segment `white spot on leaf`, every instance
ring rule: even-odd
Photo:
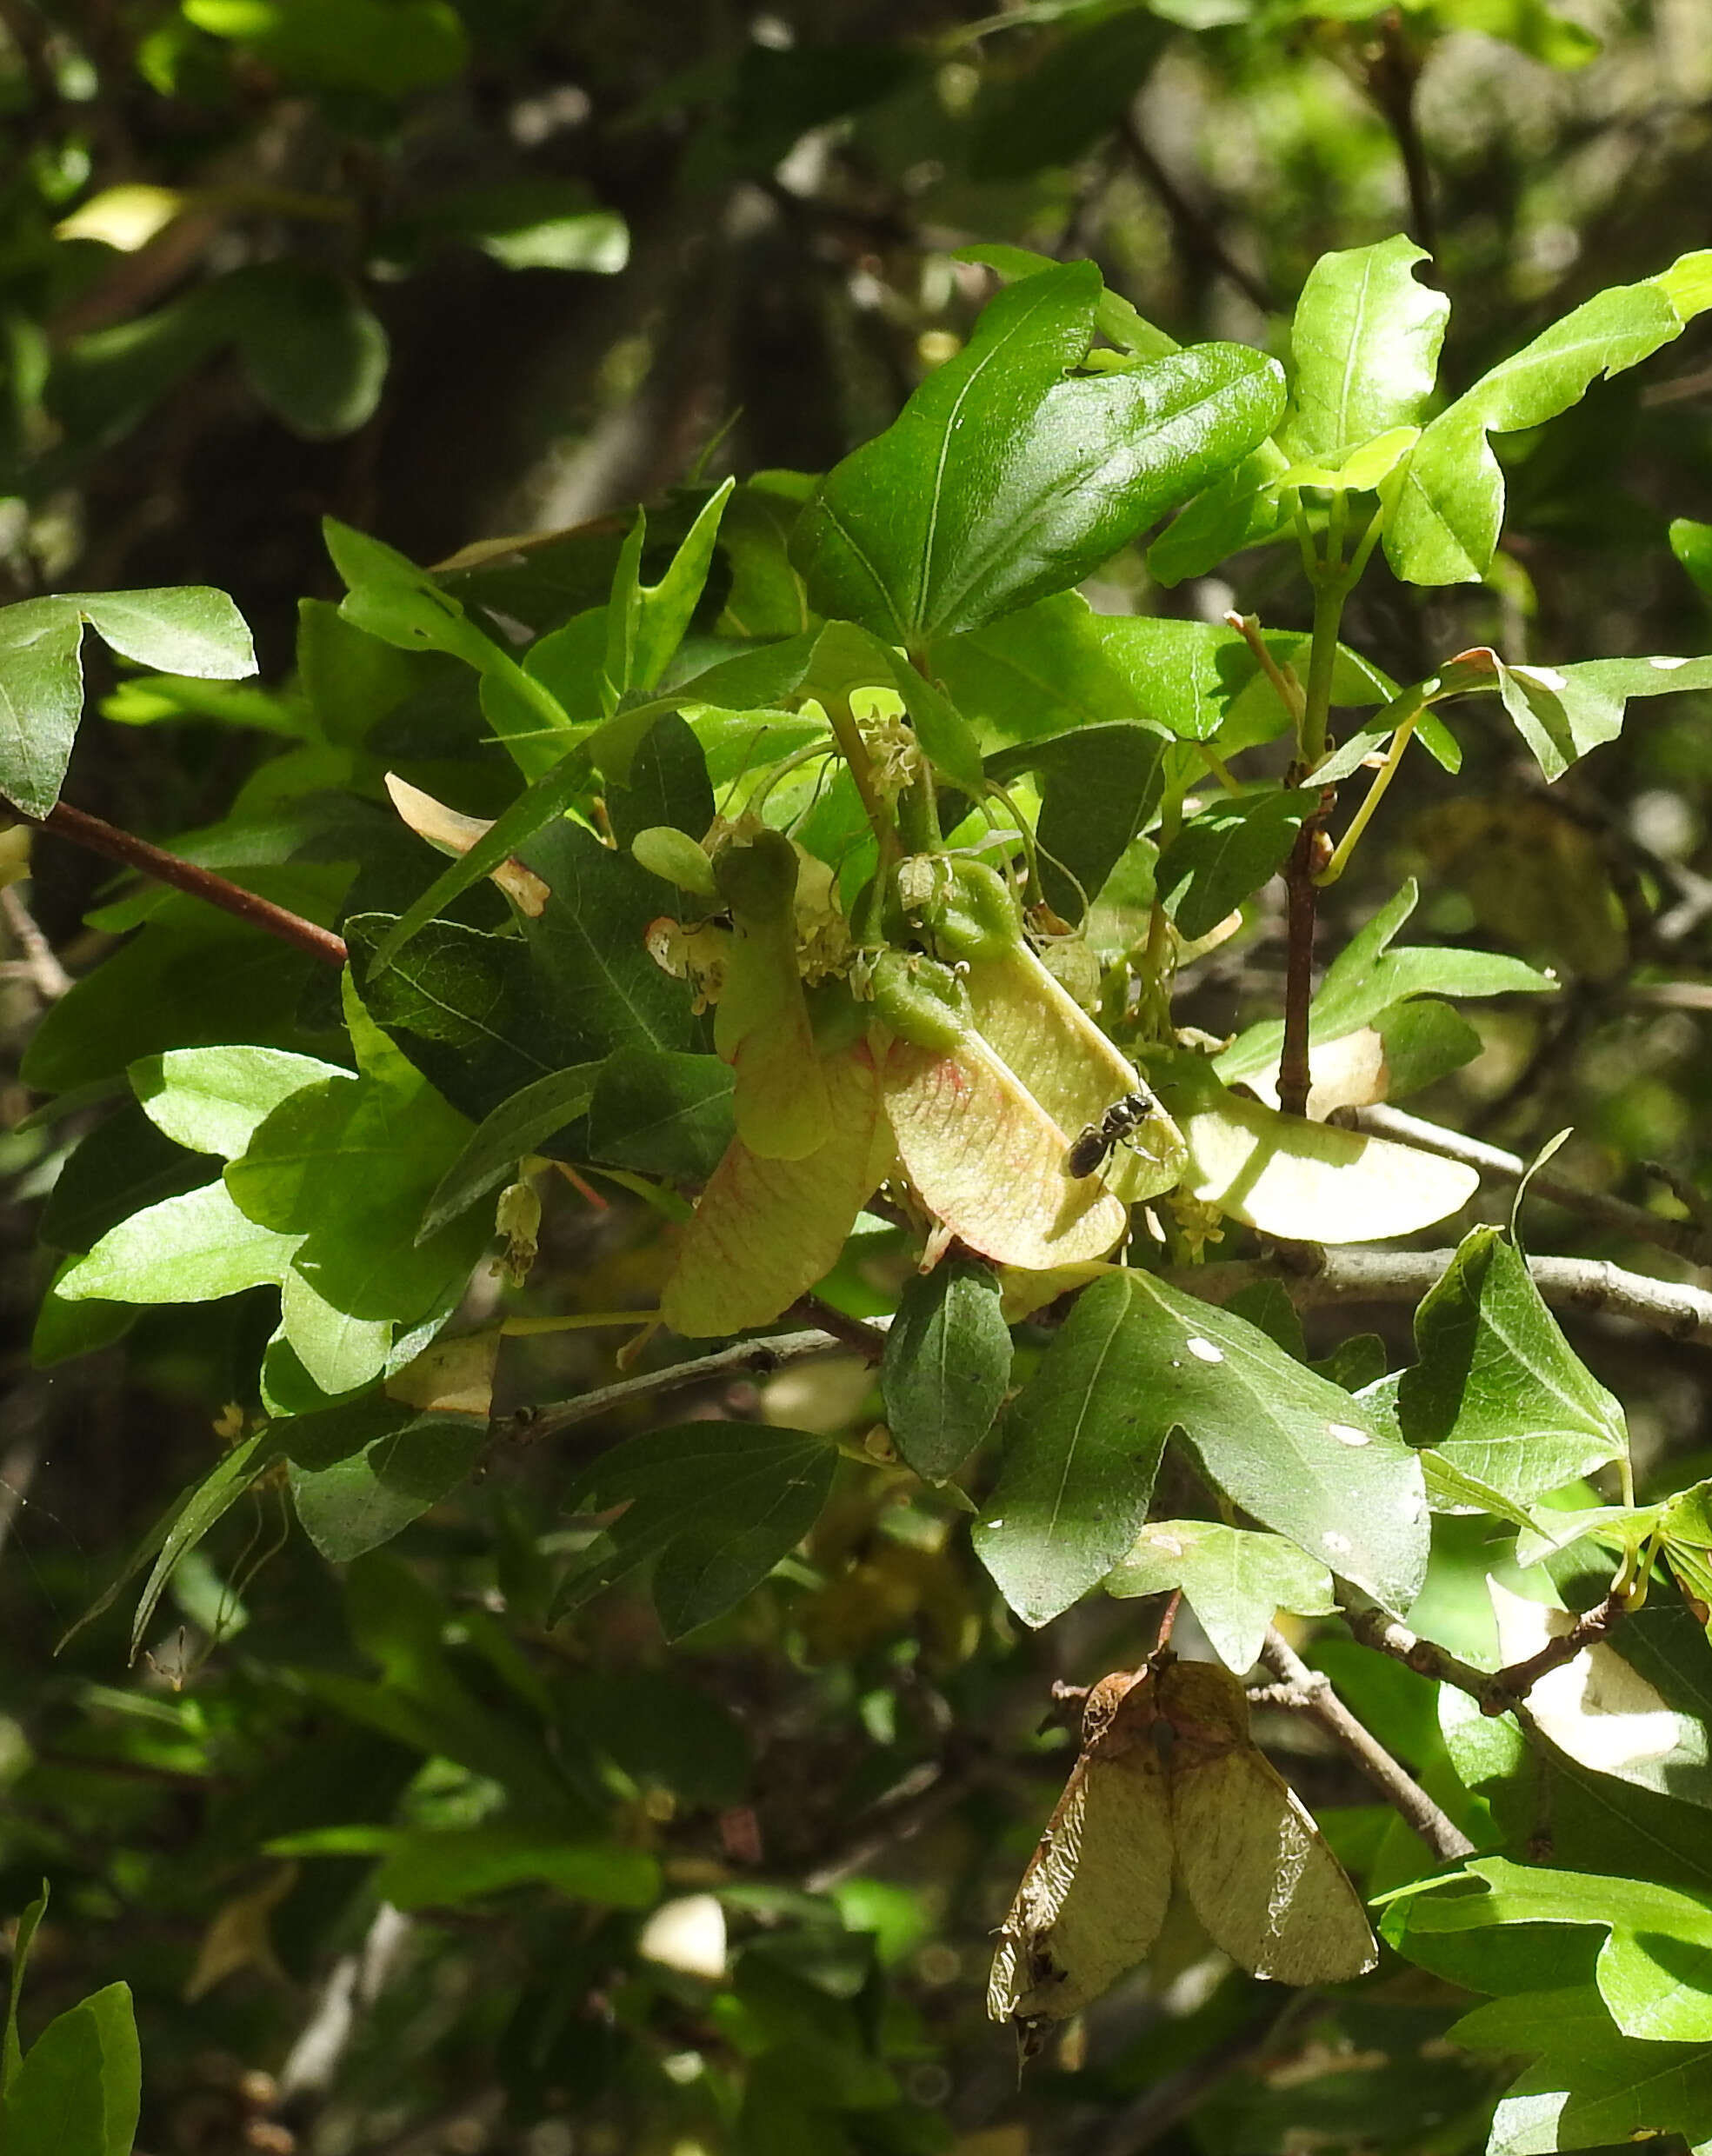
[[[1356,1447],[1366,1446],[1371,1441],[1370,1434],[1356,1426],[1331,1421],[1328,1426],[1329,1432],[1336,1441],[1349,1447]]]
[[[1222,1350],[1206,1339],[1197,1336],[1190,1336],[1186,1344],[1189,1353],[1204,1362],[1214,1364],[1222,1363],[1224,1359]]]
[[[1554,693],[1562,690],[1568,684],[1566,676],[1556,669],[1547,666],[1518,666],[1511,669],[1511,672],[1527,681]]]
[[[1674,670],[1689,662],[1687,658],[1678,656],[1655,656],[1649,659],[1648,664],[1659,670]]]

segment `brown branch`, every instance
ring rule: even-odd
[[[885,1332],[867,1322],[844,1314],[815,1294],[804,1294],[783,1314],[788,1318],[818,1326],[821,1330],[872,1363],[879,1361],[885,1350]]]
[[[1471,1853],[1474,1846],[1442,1809],[1339,1700],[1327,1678],[1304,1663],[1276,1628],[1269,1627],[1260,1658],[1282,1681],[1281,1690],[1260,1696],[1310,1715],[1336,1740],[1382,1792],[1385,1798],[1441,1860],[1455,1860]]]
[[[1186,1292],[1220,1304],[1243,1288],[1265,1281],[1281,1280],[1298,1310],[1358,1302],[1416,1302],[1437,1282],[1452,1261],[1454,1252],[1293,1245],[1271,1258],[1172,1268],[1162,1276]],[[1529,1271],[1546,1302],[1555,1308],[1625,1319],[1649,1327],[1675,1340],[1712,1348],[1712,1294],[1698,1288],[1633,1273],[1602,1261],[1530,1256]]]
[[[1558,1205],[1633,1238],[1646,1241],[1696,1264],[1712,1262],[1706,1234],[1694,1221],[1671,1221],[1606,1193],[1589,1189],[1562,1177],[1548,1165],[1532,1176],[1529,1189]],[[1386,1106],[1375,1105],[1353,1111],[1356,1128],[1476,1168],[1484,1175],[1514,1183],[1526,1173],[1527,1164],[1516,1155],[1477,1138],[1450,1130]],[[1669,1181],[1664,1170],[1648,1169]]]
[[[93,852],[191,895],[329,964],[342,967],[347,961],[346,943],[333,932],[250,892],[209,870],[176,856],[62,801],[43,818],[28,820]]]
[[[695,1359],[626,1379],[571,1399],[516,1415],[501,1434],[530,1443],[556,1437],[638,1400],[704,1384],[728,1382],[744,1376],[767,1376],[797,1361],[849,1351],[848,1343],[818,1328],[741,1342]]]
[[[1126,114],[1118,124],[1118,133],[1135,167],[1165,210],[1185,250],[1201,256],[1231,283],[1262,315],[1269,311],[1271,303],[1266,284],[1230,256],[1211,219],[1182,192],[1147,143],[1132,116]]]
[[[1572,1626],[1532,1656],[1494,1672],[1479,1671],[1436,1643],[1416,1634],[1356,1590],[1344,1588],[1339,1598],[1353,1634],[1362,1642],[1428,1677],[1449,1685],[1473,1698],[1487,1717],[1516,1712],[1540,1679],[1604,1639],[1631,1607],[1627,1596],[1615,1592],[1576,1619]]]

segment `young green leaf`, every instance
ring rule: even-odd
[[[178,1049],[134,1062],[129,1073],[133,1092],[154,1126],[179,1146],[230,1160],[242,1154],[261,1121],[287,1098],[309,1085],[346,1075],[339,1067],[317,1059],[257,1046]]]
[[[1373,246],[1322,256],[1308,274],[1290,329],[1294,368],[1290,409],[1279,443],[1294,460],[1336,466],[1375,437],[1421,422],[1432,391],[1450,302],[1444,295],[1420,283],[1412,274],[1414,264],[1428,259],[1427,251],[1400,236]]]
[[[1486,1225],[1465,1236],[1442,1279],[1428,1294],[1415,1315],[1417,1361],[1400,1375],[1396,1407],[1402,1434],[1413,1445],[1436,1447],[1448,1461],[1522,1505],[1627,1454],[1627,1435],[1622,1407],[1575,1355],[1534,1284],[1524,1257],[1501,1229]]]
[[[431,1236],[509,1174],[523,1156],[541,1151],[545,1143],[587,1113],[603,1064],[597,1061],[572,1066],[525,1087],[491,1112],[470,1136],[435,1188],[416,1234],[418,1241]]]
[[[143,1209],[116,1227],[61,1277],[57,1292],[67,1301],[92,1297],[140,1304],[215,1301],[251,1288],[280,1283],[302,1237],[297,1233],[276,1231],[247,1217],[222,1183],[211,1183]]]
[[[9,2152],[52,2151],[55,2156],[130,2156],[141,2111],[141,2059],[130,1986],[117,1981],[57,2016],[31,2046],[0,2099],[0,2145]]]
[[[1162,853],[1154,870],[1159,901],[1183,938],[1192,941],[1206,935],[1271,877],[1288,855],[1305,818],[1319,805],[1319,789],[1272,788],[1241,795],[1223,796],[1185,822]]]
[[[1336,1609],[1329,1572],[1288,1540],[1204,1521],[1177,1520],[1149,1522],[1133,1547],[1103,1582],[1107,1594],[1118,1597],[1142,1596],[1181,1587],[1218,1656],[1238,1676],[1256,1663],[1267,1631],[1280,1607],[1303,1614],[1329,1614]]]
[[[1698,292],[1695,268],[1702,258],[1689,255],[1657,276],[1598,293],[1490,371],[1428,425],[1396,485],[1384,536],[1386,555],[1399,578],[1425,586],[1478,580],[1489,567],[1498,542],[1504,508],[1504,482],[1488,436],[1540,425],[1576,403],[1594,380],[1631,368],[1680,334],[1689,318],[1707,303]]]
[[[835,468],[805,514],[794,549],[816,610],[852,619],[910,652],[1076,583],[1148,523],[1245,455],[1269,429],[1282,406],[1282,375],[1274,362],[1241,347],[1209,344],[1116,373],[1073,376],[1089,349],[1101,282],[1091,263],[1069,263],[1009,288],[990,303],[965,350],[928,378],[889,429]]]
[[[1311,1008],[1310,1041],[1327,1044],[1376,1021],[1392,1006],[1416,995],[1431,995],[1462,998],[1550,991],[1559,985],[1551,976],[1509,956],[1452,948],[1393,947],[1393,941],[1418,903],[1418,887],[1412,878],[1356,932],[1329,966]],[[1227,1083],[1254,1077],[1276,1062],[1282,1041],[1282,1022],[1268,1021],[1247,1030],[1214,1060],[1214,1067]]]
[[[1163,779],[1162,750],[1169,736],[1149,721],[1138,720],[1084,725],[1071,732],[1025,743],[986,760],[987,775],[1004,784],[1023,770],[1036,774],[1042,798],[1035,830],[1044,893],[1054,911],[1068,922],[1080,922],[1126,849],[1157,806]]]
[[[1096,1282],[1078,1300],[1036,1372],[1006,1415],[999,1481],[973,1530],[974,1547],[1012,1609],[1029,1626],[1044,1626],[1097,1584],[1133,1546],[1146,1514],[1169,1424],[1156,1413],[1157,1344],[1135,1320],[1142,1299],[1142,1275],[1122,1271]]]
[[[887,1420],[898,1454],[917,1474],[936,1483],[954,1474],[991,1427],[1009,1383],[1012,1341],[1002,1313],[999,1282],[989,1267],[949,1259],[908,1281],[888,1336],[879,1378]]]

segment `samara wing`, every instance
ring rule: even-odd
[[[1164,1772],[1139,1702],[1125,1714],[1117,1679],[1094,1688],[1084,1725],[1084,1749],[1027,1869],[1000,1934],[989,1986],[988,2006],[992,2019],[1023,2023],[1064,2020],[1080,2011],[1146,1956],[1159,1933],[1169,1898],[1172,1865],[1169,1798]],[[1125,1674],[1121,1685],[1134,1689],[1137,1681]]]
[[[1353,1979],[1375,1965],[1377,1952],[1360,1899],[1306,1808],[1249,1736],[1247,1700],[1238,1680],[1209,1663],[1177,1663],[1160,1674],[1158,1713],[1169,1727],[1169,1809],[1178,1873],[1200,1920],[1215,1942],[1240,1966],[1258,1976],[1299,1986]]]

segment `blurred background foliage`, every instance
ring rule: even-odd
[[[0,0],[0,578],[4,596],[206,582],[230,590],[257,632],[268,693],[123,681],[90,663],[106,715],[82,733],[69,798],[166,843],[267,794],[271,760],[294,753],[290,681],[299,599],[338,596],[316,530],[330,512],[430,562],[493,536],[583,524],[616,547],[628,504],[701,479],[767,467],[817,472],[877,429],[965,335],[990,283],[951,250],[983,239],[1096,258],[1109,282],[1174,336],[1270,343],[1316,256],[1409,230],[1456,302],[1443,378],[1452,394],[1573,304],[1712,238],[1712,17],[1701,0],[1040,1],[987,17],[944,0],[810,0],[761,10],[615,0]],[[1405,1967],[1342,2003],[1219,1977],[1187,1932],[1091,2017],[1087,2051],[1044,2060],[1022,2092],[978,1997],[996,1924],[1066,1765],[1064,1733],[1032,1734],[1049,1680],[1136,1659],[1135,1614],[1099,1603],[1025,1640],[999,1615],[943,1493],[853,1467],[799,1560],[668,1658],[641,1599],[609,1594],[567,1633],[545,1623],[579,1444],[643,1427],[643,1408],[549,1447],[503,1442],[475,1486],[336,1576],[264,1495],[182,1568],[141,1666],[125,1670],[123,1603],[52,1653],[174,1491],[208,1465],[272,1319],[243,1299],[148,1314],[119,1348],[33,1371],[18,1344],[0,1461],[1,1909],[56,1881],[30,2013],[123,1975],[139,1996],[150,2152],[916,2152],[1479,2148],[1501,2070],[1439,2046],[1466,1996]],[[1711,739],[1698,703],[1675,699],[1547,793],[1500,728],[1464,728],[1469,765],[1456,787],[1417,760],[1322,929],[1325,945],[1417,868],[1431,930],[1555,965],[1566,988],[1544,1012],[1477,1013],[1484,1053],[1422,1108],[1525,1151],[1568,1122],[1575,1174],[1646,1202],[1691,1208],[1706,1178]],[[1672,517],[1712,518],[1712,356],[1704,326],[1533,436],[1506,438],[1507,540],[1488,584],[1428,593],[1369,577],[1345,634],[1400,680],[1466,643],[1535,661],[1704,649],[1708,605],[1665,543]],[[9,905],[0,1015],[11,1045],[130,922],[88,859],[40,845],[28,915]],[[1712,1467],[1695,1351],[1590,1328],[1576,1341],[1625,1401],[1639,1456],[1678,1486]],[[653,1216],[620,1204],[555,1211],[531,1292],[543,1310],[645,1306],[661,1274]],[[1132,552],[1094,590],[1102,608],[1308,623],[1295,556],[1272,550],[1165,592]],[[1268,913],[1187,975],[1180,1015],[1219,1035],[1277,1009],[1282,933]],[[1446,1804],[1469,1808],[1406,1675],[1333,1643],[1323,1654],[1356,1707]],[[854,1361],[725,1387],[708,1407],[861,1437],[879,1408]],[[83,1248],[148,1178],[148,1127],[132,1113],[54,1194],[60,1247]],[[1309,1751],[1292,1765],[1348,1856],[1382,1886],[1389,1821],[1337,1759]],[[550,1335],[507,1366],[510,1405],[560,1398],[612,1375],[599,1335]],[[2,1144],[20,1199],[44,1194],[92,1109],[27,1128],[14,1084]],[[1473,1646],[1482,1553],[1450,1537],[1427,1629]],[[889,1307],[906,1261],[880,1231],[852,1244],[836,1292],[851,1312]],[[3,1294],[21,1343],[44,1283],[25,1205],[9,1214]],[[1535,1201],[1537,1247],[1615,1255],[1617,1245]],[[1369,1314],[1402,1359],[1407,1318]]]

